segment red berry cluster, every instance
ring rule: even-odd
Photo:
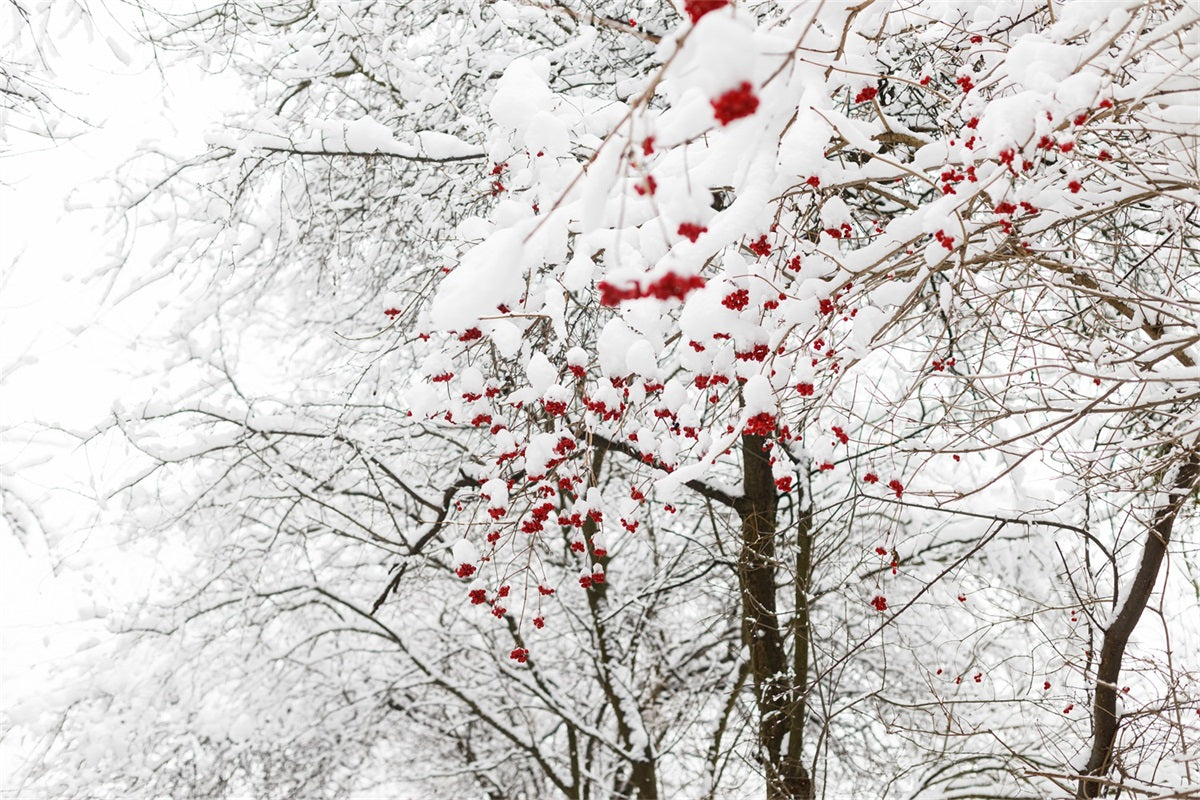
[[[743,430],[746,435],[759,436],[770,436],[775,431],[776,418],[767,412],[763,412],[750,417]]]
[[[747,289],[738,289],[724,297],[721,304],[732,310],[739,311],[745,309],[749,302],[749,293]]]
[[[685,0],[684,7],[685,12],[693,24],[705,15],[712,11],[722,8],[729,4],[729,0]]]
[[[682,276],[669,272],[657,280],[644,286],[635,281],[630,287],[620,288],[606,281],[598,282],[597,287],[600,292],[601,305],[614,306],[623,301],[648,297],[664,300],[675,298],[682,299],[693,290],[703,288],[705,280],[698,275]]]
[[[723,375],[705,375],[701,374],[696,376],[693,381],[694,385],[699,389],[705,389],[712,385],[727,384],[730,382],[729,378]]]
[[[763,361],[770,352],[769,346],[765,344],[758,344],[748,351],[743,351],[735,352],[735,358],[744,361]]]
[[[951,167],[944,170],[939,176],[942,183],[941,188],[944,194],[957,194],[953,184],[962,182],[964,180],[971,182],[978,182],[974,165],[968,165],[964,171],[960,172]],[[973,139],[967,142],[973,142]]]
[[[860,90],[855,96],[854,101],[856,103],[868,102],[874,99],[878,94],[877,88],[873,86],[869,86]]]
[[[658,184],[655,178],[651,175],[646,175],[643,180],[634,185],[634,189],[638,195],[643,196],[649,195],[653,196],[656,192]]]
[[[761,257],[766,257],[770,255],[772,249],[767,240],[765,233],[757,240],[747,246],[752,252]]]
[[[742,82],[737,88],[727,91],[711,101],[715,117],[722,126],[726,125],[735,120],[752,115],[758,108],[759,100],[753,92],[753,88],[749,82]]]

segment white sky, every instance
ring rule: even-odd
[[[40,534],[20,542],[0,518],[0,706],[36,691],[57,661],[105,630],[102,621],[86,620],[97,610],[95,601],[111,590],[112,565],[119,562],[128,570],[137,569],[138,561],[106,544],[106,531],[89,529],[96,511],[88,496],[103,492],[91,482],[94,471],[105,466],[87,458],[66,436],[46,433],[43,424],[85,429],[100,421],[124,391],[130,374],[145,372],[148,354],[131,347],[139,332],[155,318],[157,300],[151,293],[114,307],[102,303],[104,281],[85,281],[119,245],[117,231],[104,230],[105,213],[86,209],[106,199],[104,182],[147,140],[179,152],[201,152],[204,131],[214,126],[237,92],[232,77],[201,76],[193,67],[171,66],[164,77],[146,47],[135,44],[110,17],[95,19],[99,34],[89,38],[81,27],[54,39],[61,106],[89,123],[77,137],[47,141],[7,131],[0,144],[0,482],[49,509],[45,519],[52,531],[83,543],[69,569],[56,570]],[[9,741],[0,745],[0,795],[11,786],[10,772],[23,745]],[[128,65],[113,52],[109,38],[132,57]],[[68,204],[84,208],[67,214]]]
[[[131,346],[138,333],[155,318],[156,298],[148,294],[114,306],[103,302],[105,282],[84,280],[120,248],[119,231],[108,226],[106,211],[88,210],[111,199],[113,173],[148,140],[177,152],[201,152],[203,132],[219,118],[218,111],[235,92],[233,81],[201,75],[192,67],[172,66],[161,72],[148,47],[136,43],[104,10],[96,6],[92,36],[83,24],[63,32],[64,18],[52,18],[49,36],[39,44],[56,75],[58,105],[86,124],[68,120],[61,128],[79,134],[53,140],[32,137],[10,126],[0,132],[0,479],[6,488],[44,506],[49,535],[80,543],[69,571],[52,562],[41,531],[20,541],[0,518],[0,704],[6,706],[38,688],[41,677],[53,671],[55,661],[104,631],[103,622],[85,622],[112,585],[111,565],[129,561],[107,544],[104,530],[92,528],[97,510],[90,498],[103,493],[91,477],[104,453],[83,453],[68,436],[44,429],[49,425],[83,431],[101,421],[128,384],[127,375],[146,371],[146,354]],[[11,787],[17,744],[7,740],[0,749],[0,793]],[[60,13],[65,4],[50,2],[50,13]]]

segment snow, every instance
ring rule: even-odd
[[[495,93],[488,110],[493,121],[498,125],[520,133],[528,129],[532,121],[540,118],[539,113],[553,110],[556,104],[556,97],[545,84],[551,67],[545,58],[535,56],[515,60],[507,68],[496,85]]]
[[[451,552],[452,560],[455,565],[468,564],[473,565],[478,562],[479,557],[477,549],[473,543],[467,540],[464,539],[455,541],[451,548]]]
[[[428,158],[439,159],[448,159],[483,155],[480,149],[451,135],[436,131],[420,131],[416,135],[422,154]]]
[[[622,320],[613,317],[605,325],[596,340],[596,352],[601,372],[608,376],[622,376],[630,371],[627,365],[627,355],[634,344],[641,340]]]
[[[743,388],[743,396],[745,413],[749,416],[765,413],[773,416],[778,412],[773,390],[768,378],[760,374],[749,378]]]
[[[351,122],[343,123],[343,136],[345,149],[352,152],[393,152],[397,146],[390,128],[369,117],[365,116]]]
[[[434,325],[444,329],[464,330],[475,325],[482,316],[495,315],[497,304],[509,299],[511,287],[519,281],[524,270],[522,236],[518,229],[508,229],[497,232],[464,254],[458,266],[441,284],[431,306],[430,313]]]
[[[542,395],[557,381],[558,370],[542,352],[534,351],[526,365],[526,373],[529,381],[530,387],[535,395]]]

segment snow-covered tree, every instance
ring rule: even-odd
[[[129,195],[128,213],[175,229],[157,272],[181,284],[175,388],[121,410],[96,442],[118,434],[149,459],[124,490],[130,532],[171,568],[112,647],[146,669],[84,677],[36,774],[65,792],[91,787],[198,795],[329,796],[369,789],[505,797],[1104,796],[1195,791],[1200,683],[1182,653],[1197,646],[1194,502],[1200,477],[1196,118],[1199,11],[1175,2],[686,2],[676,6],[513,3],[231,3],[153,23],[157,44],[244,74],[257,105],[211,136],[211,149]],[[116,717],[139,745],[95,736]]]

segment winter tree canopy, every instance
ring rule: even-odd
[[[115,302],[170,286],[162,325],[140,342],[154,365],[79,445],[128,453],[104,500],[122,546],[152,568],[144,595],[107,613],[112,636],[64,666],[52,693],[6,703],[4,735],[38,743],[20,785],[58,797],[712,798],[875,798],[1194,797],[1200,790],[1200,367],[1200,66],[1200,9],[1182,0],[836,0],[591,4],[568,0],[232,0],[210,4],[141,3],[138,28],[163,62],[183,60],[240,80],[248,97],[195,153],[150,145],[119,172],[114,225],[155,253],[94,266]]]

